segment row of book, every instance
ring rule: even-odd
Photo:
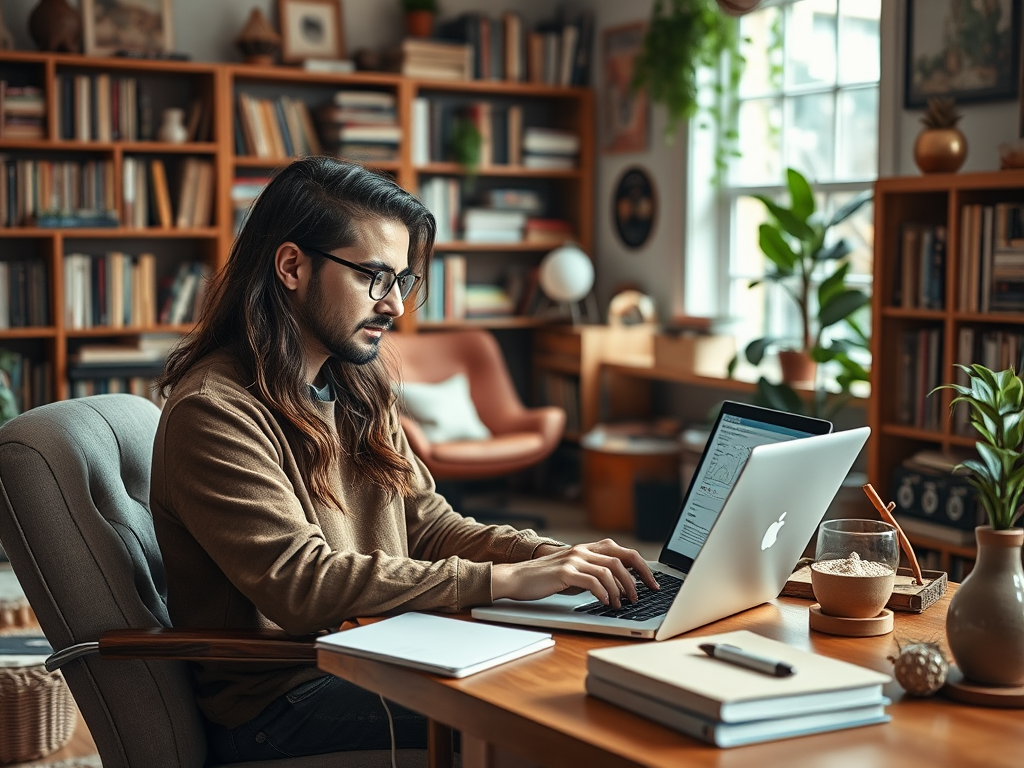
[[[6,155],[0,155],[0,169],[2,176],[0,187],[0,227],[36,226],[60,226],[59,218],[80,222],[64,226],[116,226],[116,191],[113,160],[57,161],[37,159],[16,159]]]
[[[243,92],[237,95],[237,108],[238,118],[235,123],[235,154],[274,159],[286,159],[291,157],[321,154],[323,150],[308,107],[302,99],[282,96],[275,99],[259,98]]]
[[[215,168],[211,160],[188,156],[179,163],[177,199],[173,209],[167,168],[160,158],[149,159],[125,157],[123,161],[121,224],[130,228],[156,227],[186,229],[208,227],[213,218],[215,187]]]
[[[528,30],[520,13],[506,12],[497,17],[478,11],[467,12],[438,25],[436,37],[468,45],[472,79],[522,81],[564,86],[589,84],[594,24],[593,11],[586,10],[574,19],[562,18],[537,25],[534,30]]]
[[[156,256],[150,253],[132,255],[121,252],[111,252],[98,255],[71,253],[64,256],[64,322],[67,328],[80,329],[99,327],[121,328],[126,327],[150,327],[156,324],[157,312],[157,297]]]
[[[398,159],[402,134],[398,121],[395,94],[386,91],[358,90],[345,90],[335,93],[332,103],[319,108],[316,112],[321,141],[325,150],[340,157],[359,162],[377,162],[394,161]]]
[[[901,335],[898,406],[897,419],[899,423],[929,430],[939,430],[941,422],[941,399],[938,394],[928,396],[942,382],[942,331],[938,328],[923,328],[918,330],[906,331]]]
[[[943,225],[932,225],[914,222],[903,222],[901,229],[901,243],[895,275],[892,305],[897,307],[942,310],[945,304],[945,284],[947,245],[947,228]]]
[[[36,86],[14,86],[0,78],[0,138],[33,140],[45,138],[45,121],[46,113],[45,98],[42,89]]]
[[[49,282],[45,263],[38,260],[0,261],[0,329],[47,326],[51,324],[49,302]]]
[[[86,378],[72,378],[69,383],[70,395],[74,398],[85,397],[101,394],[126,393],[147,398],[159,406],[165,399],[157,390],[154,377],[150,376],[127,376],[123,375],[101,376],[94,373],[85,372]]]
[[[13,350],[3,350],[14,358],[8,378],[10,390],[14,394],[17,410],[23,412],[37,406],[52,402],[55,398],[53,384],[54,379],[52,363],[48,360],[40,360]]]
[[[136,78],[100,73],[95,75],[79,74],[58,74],[55,79],[57,98],[55,102],[58,137],[63,140],[86,141],[132,141],[153,139],[154,132],[151,100],[147,91],[141,89]]]
[[[1013,203],[1001,203],[993,205],[970,204],[961,209],[961,239],[959,295],[958,299],[961,309],[971,312],[1024,312],[1024,205]]]
[[[454,103],[418,96],[412,102],[412,154],[415,165],[456,160],[456,142],[458,134],[471,127],[479,137],[479,165],[484,168],[496,165],[521,165],[523,161],[523,118],[522,107],[518,105],[501,106],[485,101],[476,101],[468,103]]]

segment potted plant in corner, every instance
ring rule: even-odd
[[[429,37],[433,34],[434,20],[438,10],[437,0],[401,0],[401,4],[405,14],[406,31],[410,37],[423,38]]]
[[[935,390],[950,389],[958,393],[951,403],[951,410],[963,402],[970,408],[970,421],[980,438],[975,444],[979,457],[962,463],[972,473],[968,479],[977,492],[990,524],[976,528],[977,557],[975,566],[952,597],[946,620],[946,634],[951,653],[962,674],[972,682],[994,686],[1020,686],[1024,684],[1024,576],[1021,559],[1024,530],[1016,524],[1023,510],[1019,507],[1024,484],[1024,385],[1012,368],[996,373],[979,364],[956,365],[968,375],[968,384],[945,384]]]
[[[868,373],[850,354],[854,348],[868,348],[867,333],[853,316],[870,301],[865,291],[846,285],[850,247],[845,239],[829,240],[830,230],[850,217],[872,198],[871,190],[856,195],[826,220],[818,214],[813,192],[805,177],[793,168],[786,170],[790,201],[788,207],[762,195],[755,196],[768,210],[769,220],[759,226],[759,245],[770,267],[763,278],[750,282],[751,288],[766,282],[778,284],[796,306],[800,320],[800,336],[795,338],[763,336],[749,343],[743,353],[750,365],[759,366],[770,349],[777,349],[782,373],[782,382],[774,385],[762,376],[758,384],[759,399],[775,408],[826,415],[824,403],[828,393],[817,382],[820,364],[833,363],[841,369],[836,378],[842,396],[833,402],[830,412],[838,410],[850,396],[849,390],[854,381],[868,381]],[[826,330],[839,323],[844,323],[854,331],[851,339],[827,339]],[[815,393],[810,409],[806,408],[793,386],[810,383]],[[738,362],[738,355],[728,367],[731,377]]]

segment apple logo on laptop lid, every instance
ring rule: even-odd
[[[778,533],[785,523],[784,519],[787,513],[783,512],[779,517],[778,521],[774,522],[769,526],[764,535],[761,542],[761,550],[763,551],[773,546],[776,542]]]

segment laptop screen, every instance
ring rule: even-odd
[[[831,432],[832,424],[827,421],[727,401],[722,407],[682,504],[674,527],[662,550],[660,562],[687,573],[708,535],[753,448],[759,445],[793,440],[813,435]]]

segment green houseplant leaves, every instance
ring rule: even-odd
[[[950,389],[958,393],[951,403],[951,409],[964,402],[970,409],[969,421],[981,437],[975,444],[980,460],[969,459],[961,464],[972,472],[967,481],[977,489],[982,504],[986,510],[992,527],[998,530],[1013,528],[1024,509],[1019,507],[1024,484],[1024,385],[1012,368],[995,373],[981,364],[956,365],[968,375],[969,384],[945,384],[933,390]]]
[[[777,284],[796,306],[800,319],[800,334],[798,338],[761,337],[749,343],[742,353],[751,365],[759,366],[771,348],[803,350],[818,364],[833,363],[840,369],[835,379],[841,391],[839,398],[828,398],[824,389],[817,389],[810,401],[802,398],[788,385],[771,383],[762,377],[758,386],[758,399],[772,407],[826,417],[837,411],[850,397],[850,386],[855,382],[869,380],[868,371],[851,356],[851,351],[868,348],[868,331],[857,321],[856,314],[871,301],[864,291],[847,285],[850,245],[843,239],[829,241],[830,230],[860,210],[873,197],[870,189],[853,197],[826,219],[819,215],[812,188],[804,176],[790,167],[787,172],[788,206],[763,195],[754,195],[767,209],[769,220],[759,226],[759,246],[766,259],[767,269],[763,277],[748,284],[752,288],[765,282]],[[825,330],[839,323],[844,323],[852,330],[852,338],[827,340]],[[738,362],[738,357],[729,365],[730,377]]]

